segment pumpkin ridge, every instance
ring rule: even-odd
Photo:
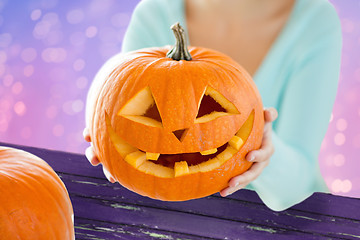
[[[36,188],[34,188],[28,184],[24,185],[33,190],[32,192],[34,192],[34,189],[36,189],[38,192],[40,187],[42,190],[42,194],[44,194],[44,193],[49,196],[48,197],[54,201],[51,202],[55,202],[56,207],[61,209],[63,211],[57,211],[59,214],[61,218],[62,216],[63,221],[66,221],[66,217],[64,211],[63,206],[62,206],[55,200],[59,200],[53,196],[54,192],[51,192],[47,187],[42,185],[43,184],[38,184],[38,186]],[[57,235],[57,229],[52,227],[50,231],[52,231],[53,235]],[[33,176],[29,175],[25,175],[29,178],[33,180],[32,181],[36,183],[36,179]],[[55,237],[54,239],[56,239]]]
[[[132,59],[130,59],[126,61],[124,66],[121,66],[121,68],[118,66],[113,69],[107,78],[104,82],[101,89],[97,99],[96,105],[96,109],[99,108],[99,101],[104,95],[107,96],[107,86],[113,84],[114,81],[111,81],[111,80],[120,78],[119,77],[119,73],[120,74],[129,70],[126,68],[133,68],[134,62],[139,59],[141,56],[140,54],[139,56]],[[111,172],[113,171],[113,165],[112,161],[108,161],[107,168],[108,171]],[[150,64],[146,64],[143,68],[148,68],[149,66],[148,65]],[[160,59],[156,59],[151,62],[151,63],[155,62]],[[131,77],[128,73],[126,79],[130,77]],[[119,96],[121,93],[121,89],[118,94]],[[101,158],[99,159],[104,165]],[[98,113],[94,110],[94,114]],[[97,125],[95,121],[96,126],[94,127],[97,128]],[[144,72],[143,70],[142,75]],[[126,80],[123,81],[126,82]]]
[[[119,65],[114,65],[116,66],[112,66],[112,70],[108,74],[105,79],[102,83],[100,89],[99,88],[96,92],[96,89],[92,90],[94,85],[92,85],[89,91],[88,98],[87,102],[91,101],[91,99],[95,97],[95,103],[93,103],[93,105],[94,109],[98,109],[101,101],[100,100],[100,96],[103,96],[103,90],[104,92],[106,86],[116,70],[119,68]],[[94,134],[99,126],[98,121],[96,121],[98,115],[102,115],[97,111],[94,111],[92,115],[90,118],[89,122],[93,124],[89,127],[90,133],[91,138],[94,144],[97,140]],[[128,67],[132,62],[141,57],[141,55],[138,55],[140,56],[134,58],[127,61],[125,60],[124,66],[121,67],[125,68]],[[96,149],[98,145],[98,144],[97,143],[93,145],[95,150],[97,152],[100,150]],[[98,73],[95,78],[94,82],[96,82],[99,78]],[[96,96],[89,95],[93,92],[91,91],[95,91]],[[102,164],[104,164],[103,163],[100,157],[99,159]],[[106,66],[107,67],[105,63],[103,67],[103,70]],[[111,59],[111,60],[115,59],[115,57]]]
[[[64,197],[63,192],[66,191],[65,185],[61,181],[61,185],[57,176],[55,177],[52,172],[49,171],[50,166],[46,163],[44,164],[36,157],[31,156],[27,156],[25,152],[23,157],[32,159],[32,164],[25,162],[19,167],[25,169],[33,166],[37,167],[30,172],[26,172],[20,171],[16,169],[8,169],[17,175],[23,176],[19,179],[18,177],[6,175],[16,181],[21,181],[23,187],[30,190],[30,192],[35,192],[40,190],[38,189],[42,189],[41,192],[46,194],[49,198],[53,200],[52,203],[56,204],[57,209],[62,209],[56,212],[62,216],[63,222],[66,222],[66,217],[65,213],[69,209],[64,205],[60,205],[58,201],[56,201],[60,198],[55,198],[54,195],[57,195],[63,198],[63,200],[70,201],[70,197]],[[46,184],[40,184],[36,178],[38,173],[42,173],[40,175],[42,181],[52,182],[57,184],[57,188],[52,191],[48,188]],[[41,202],[42,198],[38,198],[35,194],[34,196]],[[9,163],[15,167],[17,164]],[[32,184],[29,184],[28,184],[30,178]],[[27,178],[26,182],[23,178]],[[32,185],[33,184],[37,185],[36,187]],[[62,191],[61,193],[59,190],[60,188]],[[56,235],[55,231],[53,235]],[[44,172],[46,174],[44,177]],[[52,231],[55,229],[51,229]]]
[[[235,71],[239,74],[244,78],[248,80],[244,82],[246,82],[252,89],[255,85],[256,86],[254,82],[251,78],[251,77],[241,66],[236,63],[234,64],[230,64],[227,62],[221,63],[224,65],[220,65],[219,62],[211,60],[204,60],[204,62],[209,62],[207,63],[218,65],[216,66],[222,67],[226,66],[226,67],[229,71],[226,72],[226,74],[230,74],[228,73],[234,74],[233,71]],[[233,80],[235,79],[238,79],[238,77],[230,77],[228,78]],[[239,69],[239,68],[243,70],[241,72]],[[258,97],[260,97],[259,93],[258,95],[257,93]]]
[[[119,79],[121,74],[128,71],[128,69],[131,70],[133,63],[141,57],[140,53],[139,55],[125,62],[126,65],[119,67],[119,65],[114,68],[114,69],[105,81],[105,82],[99,95],[98,100],[99,100],[104,94],[106,98],[108,93],[107,88],[112,88],[107,86],[112,85],[115,83],[114,79]],[[103,162],[102,157],[98,156],[101,163],[105,165],[102,167],[104,167],[110,172],[114,171],[112,158],[111,160],[104,163]],[[99,121],[99,123],[101,123],[106,120],[106,115],[108,115],[106,109],[104,114],[100,113],[99,115],[104,115],[103,117],[103,121]],[[124,83],[130,77],[132,77],[128,74],[127,73],[125,78],[124,79]],[[118,95],[122,94],[121,93],[121,90],[120,88]],[[126,173],[125,174],[129,180],[130,180]],[[100,108],[100,106],[95,106]]]

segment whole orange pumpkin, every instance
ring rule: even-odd
[[[103,165],[119,183],[131,190],[143,195],[162,200],[179,201],[203,197],[217,192],[226,187],[231,178],[244,172],[252,165],[245,159],[245,155],[251,150],[259,148],[261,144],[264,124],[262,102],[256,86],[248,73],[228,56],[212,50],[198,47],[187,47],[184,31],[178,23],[172,27],[177,40],[175,47],[149,48],[115,56],[106,63],[98,73],[88,94],[87,111],[87,122],[95,152]]]
[[[11,148],[0,147],[0,238],[8,240],[16,239],[27,240],[31,240],[35,239],[42,240],[71,240],[75,239],[73,221],[73,209],[66,189],[63,183],[49,165],[41,159],[27,152]]]

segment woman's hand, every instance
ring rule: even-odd
[[[270,161],[270,157],[274,154],[274,147],[271,140],[272,128],[272,122],[275,121],[278,115],[276,108],[269,108],[264,110],[264,115],[265,123],[262,144],[260,149],[249,152],[246,156],[246,160],[254,163],[249,170],[242,174],[232,178],[229,182],[229,186],[221,191],[220,192],[221,196],[225,197],[243,188],[258,177],[262,172],[264,168],[268,165]]]
[[[92,145],[86,149],[85,154],[90,163],[94,166],[96,166],[100,164],[100,162],[95,153],[93,146]],[[108,180],[109,181],[112,183],[115,183],[115,180],[107,170],[104,166],[103,169],[104,174]],[[85,128],[83,132],[83,134],[85,141],[90,142],[91,142],[91,140],[88,128]]]

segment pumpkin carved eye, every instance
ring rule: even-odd
[[[239,114],[240,113],[234,105],[220,93],[214,89],[208,86],[205,90],[203,96],[201,100],[198,108],[199,108],[197,116],[195,120],[195,123],[202,123],[211,121],[219,117],[229,115],[235,114]]]
[[[156,103],[149,87],[146,87],[135,95],[119,112],[118,114],[133,121],[141,123],[148,126],[157,127],[162,127],[162,121],[161,116],[158,110]]]

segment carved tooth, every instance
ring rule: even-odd
[[[126,154],[125,161],[127,162],[131,165],[137,168],[146,161],[146,154],[140,151],[136,151],[131,153],[127,155]]]
[[[146,159],[150,160],[154,160],[154,161],[158,160],[158,159],[160,155],[160,153],[154,153],[146,152]]]
[[[201,155],[208,155],[213,154],[217,152],[217,148],[213,148],[215,149],[211,149],[200,152]]]
[[[233,136],[229,142],[228,141],[229,145],[238,150],[240,150],[240,149],[244,143],[243,139],[242,138],[235,135],[236,136]]]
[[[189,174],[189,169],[188,165],[186,161],[183,161],[179,162],[175,162],[174,169],[175,173],[175,177],[177,177]]]

